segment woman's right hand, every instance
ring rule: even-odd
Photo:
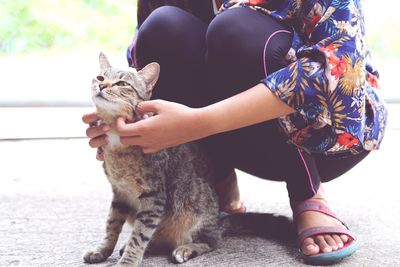
[[[106,133],[110,130],[110,126],[105,124],[100,123],[100,119],[95,111],[92,113],[84,114],[82,117],[82,121],[86,124],[90,125],[89,126],[86,131],[86,135],[90,138],[89,143],[90,147],[95,148],[97,148],[96,160],[97,159],[101,161],[104,161],[104,157],[102,147],[104,145],[108,142]]]

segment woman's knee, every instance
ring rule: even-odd
[[[221,56],[225,54],[227,55],[236,52],[243,40],[243,34],[247,31],[247,27],[240,20],[238,16],[241,12],[236,9],[231,9],[233,10],[228,10],[220,14],[215,18],[212,21],[209,25],[206,35],[206,39],[208,54],[212,56]]]
[[[207,27],[203,21],[188,12],[176,7],[168,6],[163,6],[153,11],[140,27],[139,30],[136,43],[135,58],[138,66],[145,64],[152,60],[170,61],[172,58],[178,60],[184,60],[188,58],[188,51],[205,52],[204,38]]]
[[[260,12],[252,10],[248,8],[236,8],[225,11],[216,17],[209,25],[206,37],[207,41],[208,57],[210,61],[217,61],[235,59],[237,63],[239,59],[245,65],[263,62],[263,60],[268,60],[271,64],[274,70],[286,66],[285,57],[291,45],[292,35],[286,28],[271,17],[265,15]],[[266,59],[261,58],[264,52]],[[268,39],[268,48],[266,43]]]
[[[175,40],[177,35],[178,35],[182,26],[186,19],[186,16],[190,15],[185,11],[179,8],[171,6],[162,6],[153,11],[142,24],[139,29],[139,33],[138,38],[148,41],[152,41],[159,42],[157,41]],[[157,43],[158,45],[161,43]]]

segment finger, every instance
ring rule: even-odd
[[[104,161],[104,154],[96,154],[96,159],[99,161]]]
[[[133,137],[142,135],[140,133],[142,130],[143,132],[143,122],[145,121],[140,121],[133,123],[126,124],[125,118],[121,117],[119,117],[116,122],[116,130],[119,136],[126,136]]]
[[[162,100],[153,100],[149,101],[144,101],[139,103],[137,107],[137,111],[142,114],[149,112],[158,113],[162,105]]]
[[[87,128],[86,133],[86,135],[90,138],[94,138],[103,135],[110,130],[110,126],[104,124],[99,126],[93,127],[91,127]]]
[[[90,124],[99,120],[100,120],[100,118],[97,114],[97,112],[93,112],[93,113],[84,114],[82,117],[82,121],[87,124]]]
[[[105,136],[102,136],[90,139],[89,142],[90,147],[94,148],[98,148],[102,146],[107,144],[108,143],[107,136],[103,135]]]
[[[147,154],[154,153],[155,153],[161,150],[162,149],[148,148],[144,147],[143,149],[143,153]]]
[[[102,149],[100,148],[98,148],[96,155],[96,159],[100,161],[104,161],[104,153]]]
[[[143,141],[141,137],[137,136],[131,136],[127,137],[120,137],[120,140],[121,144],[126,145],[132,145],[143,146]]]

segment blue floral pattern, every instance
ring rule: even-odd
[[[364,21],[361,5],[362,0],[282,0],[280,6],[275,10],[268,10],[271,0],[235,0],[223,2],[220,12],[230,8],[245,6],[262,12],[284,22],[292,27],[295,35],[290,53],[296,55],[289,66],[268,75],[262,82],[283,101],[294,108],[297,112],[288,116],[279,118],[282,127],[293,143],[307,151],[329,155],[341,155],[356,154],[364,149],[373,150],[378,148],[383,138],[387,119],[387,111],[379,90],[378,74],[369,63],[369,54],[365,40]]]

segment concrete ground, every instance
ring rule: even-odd
[[[90,104],[89,86],[91,77],[97,72],[97,54],[100,49],[94,48],[87,56],[49,57],[34,56],[19,58],[1,58],[0,71],[6,79],[1,87],[0,116],[2,122],[0,137],[0,266],[89,266],[82,262],[82,254],[101,240],[111,195],[110,188],[103,173],[99,162],[95,160],[95,151],[89,148],[86,140],[81,138],[85,130],[79,120],[84,111],[79,108],[12,108],[15,103],[21,106],[61,105],[74,103],[78,106]],[[391,111],[391,124],[381,151],[373,153],[348,173],[326,185],[332,207],[352,228],[362,243],[360,251],[336,266],[400,266],[400,196],[398,192],[400,175],[398,155],[400,134],[400,105],[394,115]],[[236,237],[226,237],[218,250],[190,261],[181,266],[304,266],[298,255],[294,242],[257,237]],[[239,181],[243,199],[250,211],[271,213],[290,217],[291,213],[284,184],[261,180],[240,172]],[[172,266],[167,255],[149,255],[143,262],[143,266]],[[106,263],[94,266],[106,266],[119,260],[116,251]],[[126,240],[129,228],[125,230],[119,241]],[[27,75],[21,80],[20,73]],[[45,82],[42,73],[46,73]]]
[[[58,139],[52,140],[0,141],[1,180],[0,184],[0,266],[88,266],[81,261],[83,252],[94,246],[101,240],[111,195],[109,186],[103,173],[99,162],[95,160],[94,151],[89,148],[85,139]],[[399,160],[396,154],[399,148],[400,130],[391,128],[388,132],[381,151],[373,153],[351,171],[340,178],[327,184],[326,188],[330,197],[332,208],[340,214],[357,234],[362,244],[361,249],[353,256],[336,266],[400,266],[400,227]],[[220,249],[182,265],[189,266],[303,266],[293,242],[275,240],[258,237],[237,237],[225,237]],[[273,213],[290,217],[290,212],[284,184],[261,180],[240,172],[238,177],[243,198],[250,211]],[[167,255],[150,255],[144,259],[143,266],[172,266]],[[115,251],[111,258],[104,264],[99,264],[94,266],[107,266],[119,258]],[[120,240],[127,240],[127,228]]]

